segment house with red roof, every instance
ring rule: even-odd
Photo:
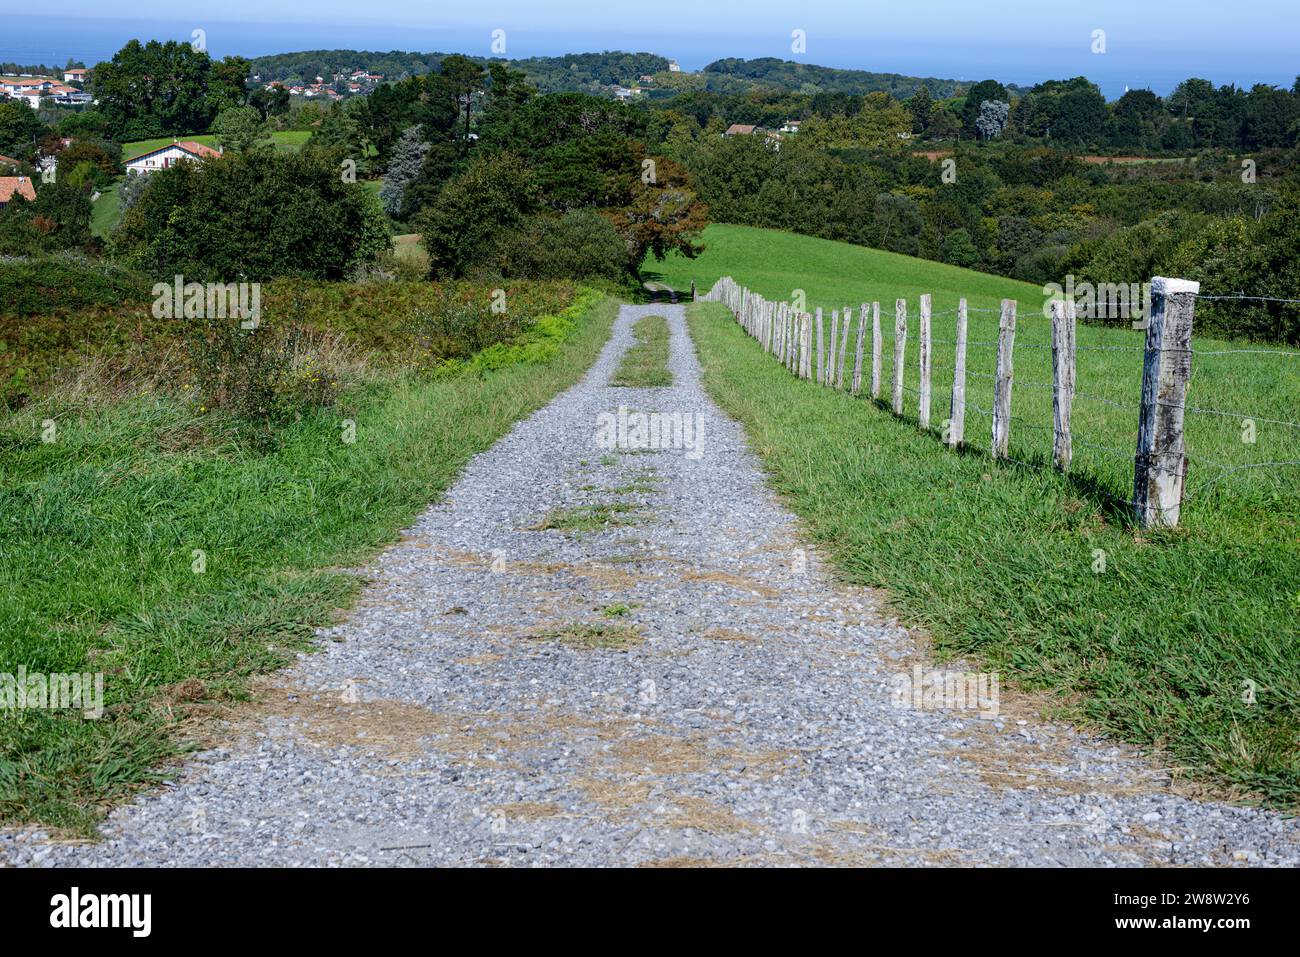
[[[128,172],[146,174],[161,169],[165,169],[183,160],[199,162],[220,156],[222,151],[194,141],[180,141],[176,140],[172,143],[129,159],[124,164]]]
[[[12,177],[0,177],[0,207],[4,207],[17,195],[28,201],[34,201],[36,197],[35,188],[30,178],[18,176]]]

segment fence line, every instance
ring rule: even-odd
[[[933,397],[933,347],[950,346],[954,349],[949,419],[944,421],[944,442],[954,451],[965,444],[967,409],[990,418],[989,451],[995,459],[1041,470],[1048,466],[1014,458],[1009,454],[1012,425],[1052,433],[1050,467],[1062,473],[1072,470],[1075,446],[1133,460],[1133,497],[1127,501],[1101,489],[1096,491],[1117,502],[1124,501],[1142,526],[1173,526],[1179,522],[1189,462],[1219,469],[1219,474],[1199,488],[1208,488],[1230,473],[1246,469],[1298,466],[1300,459],[1229,465],[1190,455],[1185,448],[1185,422],[1187,415],[1206,415],[1300,429],[1300,422],[1194,406],[1186,402],[1193,357],[1244,353],[1294,357],[1300,353],[1265,349],[1193,350],[1191,336],[1196,300],[1266,299],[1262,297],[1200,295],[1197,282],[1157,277],[1151,281],[1151,307],[1144,345],[1081,345],[1076,341],[1077,319],[1073,301],[1054,300],[1049,311],[1050,342],[1016,342],[1017,303],[1006,299],[997,309],[969,307],[963,297],[955,310],[933,311],[931,295],[921,295],[917,332],[918,390],[905,386],[904,375],[908,334],[906,298],[896,299],[890,407],[895,415],[904,415],[904,394],[916,396],[919,427],[929,429]],[[813,380],[823,387],[843,390],[854,309],[832,309],[828,328],[822,307],[810,313],[792,303],[768,300],[724,276],[696,301],[717,301],[726,305],[743,329],[797,378]],[[1136,403],[1077,390],[1077,353],[1085,351],[1125,351],[1143,354],[1141,389]],[[859,396],[868,375],[871,399],[881,401],[884,342],[881,330],[879,301],[860,303],[848,391]],[[1138,414],[1136,443],[1130,451],[1080,438],[1073,429],[1075,399],[1093,401]],[[1014,386],[1052,392],[1051,424],[1046,426],[1012,414]],[[1052,382],[1019,381],[1014,376],[1015,349],[1050,350]],[[1000,316],[997,341],[968,340],[968,316],[972,313]],[[993,409],[984,409],[967,399],[967,380],[971,377],[993,381]],[[967,369],[969,348],[997,349],[993,375]],[[954,317],[955,339],[934,338],[931,331],[934,318]],[[870,324],[870,356],[865,352],[868,320]]]

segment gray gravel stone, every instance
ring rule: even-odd
[[[913,641],[868,590],[838,584],[765,482],[740,430],[705,395],[681,306],[624,307],[605,350],[586,378],[472,461],[454,487],[367,570],[371,584],[344,624],[322,631],[319,652],[269,680],[251,718],[230,728],[228,746],[195,755],[169,785],[111,813],[98,845],[61,845],[32,830],[0,835],[0,859],[15,865],[621,865],[658,863],[988,865],[1300,865],[1300,825],[1261,810],[1194,801],[1171,791],[1166,774],[1135,753],[1040,720],[1005,691],[994,719],[959,708],[913,709],[896,705],[892,683],[921,660]],[[703,417],[700,452],[598,447],[599,417],[620,408]],[[606,386],[639,316],[669,316],[673,387],[641,390]],[[588,531],[537,528],[557,510],[616,504],[619,523]],[[626,648],[580,647],[556,636],[628,640]]]

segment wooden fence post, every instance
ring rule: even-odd
[[[871,379],[871,393],[873,399],[879,399],[881,390],[882,356],[882,343],[879,302],[872,302],[872,356]]]
[[[967,302],[964,298],[959,301],[957,317],[954,376],[953,380],[948,441],[950,448],[957,449],[964,441],[964,428],[966,405],[966,359],[967,337]]]
[[[923,294],[920,298],[918,341],[919,380],[918,422],[921,429],[928,429],[930,425],[931,405],[931,294]]]
[[[1011,409],[1011,391],[1013,375],[1013,352],[1016,316],[1016,301],[1004,298],[1001,305],[992,429],[992,454],[994,458],[1006,458],[1008,452]]]
[[[1074,301],[1058,299],[1051,301],[1053,373],[1053,413],[1054,425],[1053,456],[1056,467],[1062,471],[1069,471],[1072,459],[1071,418],[1074,393],[1076,364],[1075,343],[1076,322]]]
[[[837,389],[843,389],[847,346],[853,311],[848,307],[844,311],[843,326],[841,332],[841,337],[837,367],[836,384]]]
[[[868,305],[864,302],[861,306],[859,314],[859,320],[856,341],[855,358],[852,382],[852,394],[856,396],[860,393],[862,380],[864,336],[868,314]]]
[[[823,384],[830,386],[834,384],[835,362],[835,356],[837,349],[839,325],[839,309],[833,309],[828,347],[828,357],[825,380]]]
[[[1145,346],[1139,427],[1135,463],[1134,505],[1138,521],[1142,527],[1172,527],[1178,525],[1187,467],[1184,434],[1185,400],[1191,369],[1191,337],[1199,282],[1155,276],[1151,282],[1151,305]]]
[[[893,375],[892,406],[894,414],[901,416],[903,409],[903,383],[906,336],[906,299],[896,299],[895,337],[893,359]]]
[[[696,282],[692,279],[691,286],[691,296],[692,302],[698,302],[699,299],[697,291]]]
[[[824,384],[824,357],[823,353],[824,335],[823,313],[821,307],[817,307],[815,311],[816,327],[816,349],[817,353],[816,362],[816,366],[817,380],[818,384]]]
[[[811,363],[811,343],[810,316],[806,313],[801,313],[799,317],[800,325],[800,378],[805,380],[810,377]]]

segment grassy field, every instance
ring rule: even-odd
[[[249,676],[282,667],[357,593],[359,581],[345,572],[385,543],[449,485],[467,459],[582,375],[607,339],[617,303],[596,293],[585,293],[562,322],[538,321],[542,346],[495,347],[501,368],[470,367],[471,374],[432,378],[374,371],[346,384],[338,401],[290,423],[269,451],[249,449],[226,419],[176,390],[135,393],[108,402],[61,391],[0,420],[0,550],[10,559],[0,565],[0,671],[105,672],[105,718],[95,721],[48,710],[17,711],[0,723],[0,823],[34,821],[86,834],[106,806],[153,779],[160,764],[178,752],[189,718],[218,702],[238,697]],[[55,423],[54,441],[41,441],[47,419]]]
[[[99,198],[92,203],[91,234],[97,237],[104,237],[116,227],[119,218],[120,210],[118,191],[121,182],[119,179],[103,190]]]
[[[895,299],[905,298],[910,332],[905,354],[905,409],[915,418],[917,404],[916,325],[921,293],[933,295],[933,425],[940,430],[949,412],[957,301],[965,296],[969,307],[966,441],[979,448],[989,447],[1000,299],[1018,301],[1011,437],[1011,456],[1036,467],[1050,465],[1052,413],[1050,330],[1040,287],[928,261],[831,241],[748,227],[711,226],[705,234],[706,252],[694,261],[675,256],[660,266],[663,279],[681,291],[694,279],[702,294],[723,274],[769,298],[787,299],[795,289],[804,289],[810,310],[822,305],[829,334],[831,308],[853,309],[852,343],[863,302],[879,301],[884,349],[884,394],[888,396],[894,340]],[[1196,355],[1188,398],[1190,412],[1187,419],[1189,466],[1184,522],[1215,522],[1221,514],[1246,508],[1265,513],[1296,500],[1297,467],[1262,467],[1263,463],[1300,461],[1300,429],[1281,424],[1295,420],[1295,396],[1300,393],[1300,360],[1270,354],[1268,348],[1194,337]],[[1132,489],[1144,331],[1080,324],[1077,333],[1077,391],[1072,421],[1075,487],[1115,519],[1127,511]],[[1235,353],[1243,347],[1264,352]]]
[[[1026,464],[994,464],[987,456],[989,421],[978,411],[967,419],[968,451],[954,455],[939,439],[951,373],[951,346],[936,344],[934,428],[917,429],[915,347],[908,343],[905,416],[897,419],[884,405],[796,381],[740,331],[721,304],[693,307],[692,327],[711,392],[743,422],[781,490],[849,580],[888,589],[905,619],[930,631],[941,654],[974,654],[1026,686],[1053,690],[1069,713],[1126,740],[1169,752],[1176,768],[1235,792],[1294,807],[1300,802],[1300,507],[1295,468],[1246,468],[1221,476],[1210,461],[1237,465],[1299,458],[1294,431],[1259,421],[1255,444],[1244,443],[1240,418],[1189,415],[1190,494],[1180,529],[1155,534],[1135,529],[1129,515],[1141,361],[1138,331],[1079,327],[1079,344],[1108,347],[1079,353],[1079,390],[1125,405],[1080,398],[1075,408],[1077,470],[1067,478],[1047,468],[1051,442],[1050,391],[1029,383],[1051,383],[1040,291],[1013,282],[856,247],[756,230],[713,227],[705,238],[711,248],[698,261],[668,261],[664,277],[679,289],[727,274],[771,297],[804,287],[813,305],[858,307],[862,299],[882,299],[886,384],[891,376],[893,297],[906,295],[913,318],[921,290],[935,294],[935,338],[951,341],[952,305],[963,292],[975,308],[992,308],[999,295],[1020,295],[1011,455]],[[1257,354],[1210,355],[1235,345],[1198,339],[1190,404],[1290,419],[1300,379],[1297,360]],[[996,313],[971,313],[971,343],[995,340]],[[992,374],[993,350],[971,345],[971,372]],[[974,378],[970,402],[990,409],[991,381]],[[1081,440],[1115,449],[1080,447]]]
[[[170,136],[130,142],[123,144],[123,160],[126,161],[170,144],[175,140],[195,142],[215,148],[217,144],[217,137],[212,134],[196,134],[172,137]],[[271,141],[278,149],[293,151],[300,149],[311,136],[311,131],[307,130],[271,131]]]
[[[636,321],[633,327],[635,344],[627,350],[610,382],[611,386],[639,388],[672,386],[673,378],[668,368],[669,326],[664,316],[646,316]]]

